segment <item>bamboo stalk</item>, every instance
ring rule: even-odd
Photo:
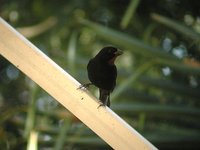
[[[34,131],[33,130],[30,134],[30,137],[28,143],[27,150],[38,150],[38,133]]]
[[[112,110],[107,107],[101,107],[97,109],[99,105],[98,101],[91,95],[86,91],[76,89],[81,85],[76,80],[56,64],[48,57],[15,30],[2,19],[0,17],[0,54],[3,56],[28,76],[52,96],[60,103],[77,117],[112,147],[115,149],[124,150],[153,150],[157,149],[148,141],[135,130],[116,114]]]

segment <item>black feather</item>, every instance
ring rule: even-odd
[[[122,52],[117,49],[113,47],[104,47],[95,57],[90,60],[87,66],[88,76],[88,77],[92,84],[99,88],[100,94],[99,98],[101,102],[105,105],[110,106],[110,93],[114,90],[116,83],[117,73],[117,69],[114,63],[116,57],[122,54]]]

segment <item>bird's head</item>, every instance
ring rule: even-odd
[[[100,51],[96,56],[96,58],[100,59],[99,60],[109,64],[110,65],[114,65],[114,62],[117,57],[118,56],[124,53],[120,50],[116,48],[111,46],[106,46],[108,47],[105,47],[102,49]]]

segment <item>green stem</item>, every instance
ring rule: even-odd
[[[37,101],[36,96],[39,88],[38,87],[35,83],[31,83],[29,84],[34,84],[30,87],[31,91],[30,89],[31,96],[31,100],[29,104],[28,112],[26,120],[25,128],[24,137],[28,138],[30,134],[31,131],[33,130],[35,123],[36,107],[36,103]]]
[[[121,27],[124,29],[127,27],[131,20],[131,17],[132,19],[134,15],[138,5],[140,1],[141,0],[131,0],[129,6],[128,4],[128,8],[127,8],[125,13],[122,19],[121,23]]]
[[[63,124],[62,125],[62,126],[59,131],[60,131],[57,138],[56,142],[54,146],[54,150],[61,150],[65,147],[63,147],[65,143],[67,136],[67,132],[70,128],[71,123],[71,119],[70,118],[66,118],[68,119],[65,119]]]

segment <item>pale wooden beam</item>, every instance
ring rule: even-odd
[[[119,150],[154,150],[158,149],[155,147],[135,130],[116,114],[112,110],[107,107],[101,107],[97,108],[99,105],[98,100],[94,97],[87,91],[77,90],[80,84],[71,76],[61,68],[47,56],[9,25],[2,19],[0,17],[0,54],[8,60],[28,76],[66,108],[70,111],[99,136],[112,147]]]

